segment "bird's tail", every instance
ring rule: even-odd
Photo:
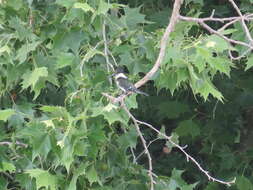
[[[148,96],[150,95],[136,88],[134,91],[135,91],[135,93],[141,94],[147,96]]]

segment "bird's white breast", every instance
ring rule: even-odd
[[[120,78],[122,78],[127,79],[128,77],[123,73],[119,73],[115,75],[115,80],[116,80]]]

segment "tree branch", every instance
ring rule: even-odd
[[[127,108],[123,101],[122,100],[121,104],[123,108],[132,120],[134,123],[134,125],[138,134],[138,135],[140,138],[145,151],[146,156],[147,154],[148,160],[149,165],[148,174],[150,178],[150,190],[154,190],[154,185],[156,182],[154,181],[153,174],[152,170],[153,170],[151,154],[150,153],[147,146],[146,141],[140,130],[139,126],[137,121]]]
[[[12,146],[10,145],[14,144],[27,148],[28,146],[28,145],[18,141],[15,142],[3,141],[1,142],[0,143],[0,147],[1,145],[5,145]]]
[[[180,15],[179,18],[180,19],[184,21],[189,21],[196,22],[202,26],[208,31],[211,33],[216,35],[222,38],[230,43],[235,44],[241,45],[247,47],[251,49],[253,49],[253,46],[250,44],[240,41],[231,39],[220,33],[219,30],[217,31],[213,29],[205,23],[203,19],[196,18],[186,17]],[[221,28],[222,31],[225,28]],[[237,16],[236,19],[238,19],[239,20]],[[210,20],[212,19],[211,17]]]
[[[180,8],[182,3],[183,3],[183,0],[175,0],[172,13],[169,24],[166,29],[161,40],[160,49],[160,51],[157,59],[152,69],[140,80],[134,85],[138,88],[143,85],[156,73],[160,66],[164,58],[167,45],[167,42],[171,32],[173,31],[178,20]]]
[[[240,10],[233,0],[228,0],[232,5],[235,9],[241,18],[241,23],[243,28],[250,43],[251,46],[253,44],[253,40],[250,33],[248,28],[244,20],[244,16],[242,14]]]
[[[187,161],[191,160],[198,168],[203,174],[207,176],[208,180],[215,182],[216,182],[230,186],[235,183],[236,178],[230,181],[224,181],[217,178],[211,176],[208,171],[202,168],[202,167],[195,158],[194,158],[185,151],[186,146],[183,147],[173,141],[170,137],[163,133],[158,130],[150,124],[147,123],[136,119],[130,112],[126,107],[123,107],[125,111],[126,111],[129,116],[133,121],[135,123],[144,125],[148,127],[154,131],[159,135],[162,136],[167,140],[175,147],[179,149],[186,157]]]
[[[158,70],[164,58],[168,40],[169,37],[171,32],[173,31],[178,20],[180,7],[183,2],[183,0],[175,0],[171,17],[170,16],[170,21],[162,37],[161,41],[159,54],[157,59],[154,65],[150,71],[140,80],[136,83],[135,84],[136,88],[138,88],[145,84]],[[105,93],[102,93],[102,95],[107,97],[112,103],[116,103],[120,102],[127,96],[133,93],[129,92],[128,94],[125,94],[115,98]]]

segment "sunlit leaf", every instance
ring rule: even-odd
[[[245,71],[246,71],[252,67],[253,65],[253,56],[250,56],[247,61],[246,64],[246,66]]]
[[[30,169],[25,172],[29,174],[31,178],[35,178],[36,179],[36,183],[37,189],[40,189],[42,187],[51,188],[49,189],[56,190],[57,188],[57,177],[49,173],[48,171],[39,169]]]
[[[15,171],[16,169],[15,165],[11,164],[13,163],[8,162],[4,162],[6,161],[2,162],[2,167],[0,167],[0,172],[7,172],[7,171],[11,173]]]
[[[22,76],[23,81],[22,84],[22,88],[25,89],[29,87],[30,86],[32,86],[34,88],[36,84],[41,77],[47,77],[48,75],[48,71],[46,67],[42,67],[38,68],[38,67],[36,68],[32,71],[30,71],[26,73]]]
[[[91,6],[90,7],[88,3],[82,3],[76,2],[75,4],[74,2],[73,8],[79,8],[83,10],[84,12],[88,12],[89,11],[94,12],[94,10]]]
[[[7,121],[7,119],[15,113],[15,110],[11,109],[7,109],[3,110],[0,110],[0,120]]]

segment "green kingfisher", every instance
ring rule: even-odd
[[[147,93],[143,92],[135,87],[134,84],[129,81],[127,76],[124,73],[124,68],[122,67],[117,67],[116,72],[111,76],[114,76],[115,81],[119,89],[121,89],[123,92],[124,93],[132,92],[140,94],[147,96],[150,96]]]

